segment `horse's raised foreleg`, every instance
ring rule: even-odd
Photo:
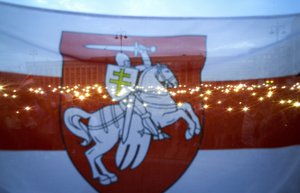
[[[115,175],[108,172],[104,166],[101,160],[103,152],[101,150],[101,146],[97,144],[95,146],[85,152],[85,154],[89,162],[92,172],[93,178],[99,178],[101,184],[104,185],[108,185],[117,180]],[[98,165],[100,170],[101,170],[102,174],[100,174],[96,165],[96,164]],[[112,178],[114,179],[111,179]]]
[[[182,109],[189,114],[192,119],[196,125],[195,134],[198,134],[196,135],[200,134],[201,130],[201,126],[199,120],[199,119],[195,113],[192,107],[189,103],[184,103],[179,107],[177,108]]]
[[[183,109],[178,108],[176,111],[170,112],[163,114],[163,118],[161,122],[161,125],[166,126],[164,125],[169,125],[175,123],[178,119],[182,118],[186,121],[188,125],[188,129],[186,130],[185,137],[188,140],[192,138],[194,134],[196,126],[196,125],[194,122]]]

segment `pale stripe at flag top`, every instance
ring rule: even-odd
[[[237,80],[261,78],[275,77],[293,75],[299,73],[299,58],[297,55],[299,36],[299,15],[296,15],[247,18],[195,18],[191,19],[161,18],[151,18],[121,17],[72,14],[39,10],[1,5],[1,40],[2,44],[1,51],[1,70],[4,71],[20,73],[33,73],[37,75],[55,76],[57,77],[61,76],[61,58],[58,43],[60,40],[62,31],[69,31],[102,34],[113,34],[124,33],[129,36],[166,36],[189,35],[207,35],[207,54],[208,56],[203,74],[203,80]],[[44,62],[45,67],[37,66],[34,62]],[[262,61],[257,64],[257,60]]]
[[[63,57],[59,51],[63,32],[109,35],[115,36],[121,34],[128,36],[149,37],[206,36],[206,60],[201,75],[203,86],[203,99],[206,106],[205,134],[200,149],[191,164],[181,177],[168,188],[165,192],[227,192],[233,193],[248,192],[275,193],[279,192],[296,193],[300,191],[299,179],[300,175],[300,134],[298,130],[300,114],[299,101],[300,81],[299,77],[300,67],[300,15],[226,18],[177,18],[129,17],[86,14],[80,14],[31,8],[0,3],[0,81],[0,104],[6,107],[1,111],[1,119],[4,123],[0,130],[4,142],[0,143],[0,192],[8,193],[39,192],[97,192],[76,169],[68,156],[63,144],[58,125],[59,118],[47,118],[58,122],[47,122],[47,129],[34,124],[34,117],[27,117],[19,120],[32,120],[25,124],[15,121],[14,117],[31,110],[42,109],[55,109],[59,107],[59,96],[49,103],[40,105],[39,102],[46,100],[48,95],[42,94],[48,90],[33,88],[32,93],[37,92],[41,94],[36,101],[33,94],[28,100],[33,101],[31,106],[13,102],[14,98],[18,99],[18,90],[31,84],[39,78],[49,78],[58,83],[62,77]],[[238,99],[225,94],[241,93]],[[224,98],[211,99],[218,93]],[[5,90],[5,88],[16,88],[16,91]],[[16,84],[7,80],[18,80]],[[49,86],[48,91],[54,91]],[[32,137],[28,135],[39,133]],[[49,137],[54,137],[50,143]],[[10,110],[14,115],[10,116]]]

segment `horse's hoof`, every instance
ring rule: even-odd
[[[118,177],[115,175],[113,175],[109,177],[112,183],[115,182],[119,181],[118,180]]]
[[[100,184],[103,185],[107,185],[111,184],[111,181],[109,177],[108,177],[104,179],[100,179]]]
[[[195,131],[195,134],[198,135],[201,133],[201,128],[197,128]]]
[[[189,129],[187,129],[185,133],[185,138],[186,140],[190,140],[193,136],[189,131]]]
[[[170,135],[166,134],[167,133],[162,133],[163,135],[163,139],[170,139],[171,138]]]
[[[170,137],[168,134],[164,133],[160,133],[159,136],[159,140],[169,139]]]

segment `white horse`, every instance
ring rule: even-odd
[[[176,103],[169,93],[164,87],[177,87],[178,83],[174,75],[167,66],[163,65],[157,65],[156,67],[150,68],[144,71],[142,74],[138,84],[142,89],[139,95],[141,99],[145,104],[147,111],[151,113],[151,119],[153,120],[157,127],[162,128],[171,124],[172,124],[182,117],[186,121],[188,125],[188,129],[186,130],[185,137],[188,140],[192,138],[194,134],[200,134],[201,128],[199,120],[197,116],[194,112],[191,105],[187,102],[177,105]]]
[[[91,113],[86,112],[80,108],[72,107],[67,109],[64,113],[64,122],[67,128],[75,135],[83,139],[82,146],[88,146],[93,140],[96,144],[86,151],[85,154],[89,162],[92,172],[93,178],[99,178],[100,184],[104,185],[108,185],[118,180],[117,176],[106,169],[101,159],[107,151],[108,152],[119,140],[119,144],[115,158],[117,166],[122,170],[129,166],[133,169],[140,165],[146,156],[151,140],[151,134],[143,124],[140,116],[134,112],[132,117],[130,131],[128,138],[124,144],[120,139],[122,136],[122,128],[124,123],[126,107],[121,102],[120,104],[110,105]],[[157,65],[148,69],[143,72],[139,81],[139,90],[135,94],[137,99],[144,102],[146,110],[151,114],[151,118],[158,128],[162,128],[173,123],[182,118],[187,122],[188,128],[184,136],[188,140],[195,134],[199,134],[201,129],[198,117],[194,113],[190,104],[184,102],[181,106],[177,106],[175,102],[167,91],[163,86],[174,87],[178,85],[177,81],[174,75],[166,65]],[[88,119],[88,123],[86,126],[80,119]]]

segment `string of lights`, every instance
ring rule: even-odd
[[[212,83],[210,84],[201,84],[200,86],[192,87],[185,85],[180,85],[176,88],[169,89],[169,92],[165,88],[157,87],[149,87],[145,88],[141,87],[136,87],[132,90],[137,90],[141,92],[156,92],[156,94],[162,94],[168,92],[177,101],[177,105],[180,106],[187,100],[196,100],[203,101],[201,108],[202,108],[208,111],[213,110],[219,110],[230,113],[238,111],[241,112],[251,112],[253,108],[252,107],[268,102],[283,108],[300,108],[300,84],[299,82],[287,84],[278,84],[273,80],[267,80],[260,84],[228,84],[216,85]],[[49,95],[68,95],[73,101],[82,102],[89,102],[89,100],[97,100],[105,102],[114,102],[107,93],[105,87],[98,84],[84,86],[79,84],[74,86],[57,86],[49,85],[45,88],[39,87],[35,88],[31,87],[26,90],[25,91],[1,84],[0,87],[0,97],[1,101],[5,100],[19,100],[18,104],[14,112],[17,114],[34,110],[29,103],[25,105],[26,101],[22,101],[22,97],[29,94],[33,97],[49,97]]]

